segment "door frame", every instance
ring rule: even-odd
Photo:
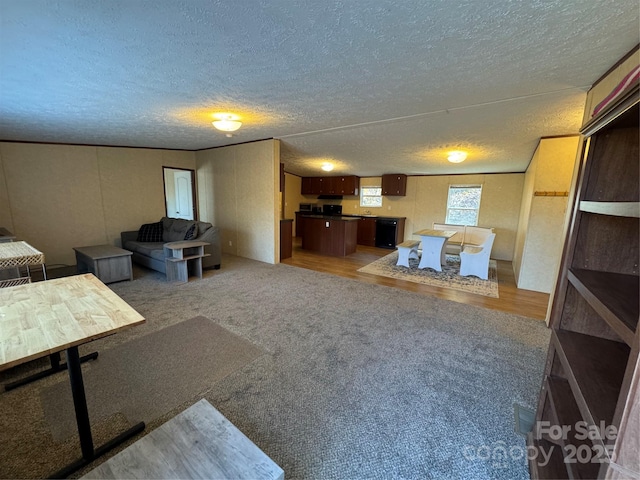
[[[177,170],[181,171],[190,172],[191,182],[192,200],[193,218],[196,222],[198,219],[198,212],[196,198],[197,200],[195,177],[195,170],[181,167],[165,166],[162,167],[163,177],[163,187],[165,210],[165,216],[170,218],[167,208],[167,202],[166,179],[166,169]]]

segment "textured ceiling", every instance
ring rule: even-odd
[[[540,137],[575,134],[580,126],[586,91],[613,63],[639,43],[639,0],[342,0],[240,0],[233,2],[194,0],[0,0],[0,139],[8,140],[167,148],[195,150],[273,137],[282,139],[282,157],[287,171],[299,174],[320,174],[318,167],[327,158],[335,162],[337,173],[372,175],[395,172],[418,174],[518,172],[525,171]],[[212,112],[229,110],[241,116],[243,127],[230,138],[212,128]],[[445,151],[459,148],[469,150],[469,160],[455,166],[445,161]]]

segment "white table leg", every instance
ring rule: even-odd
[[[422,242],[422,254],[418,268],[422,269],[425,268],[431,268],[437,271],[442,271],[441,265],[445,263],[446,259],[444,249],[446,238],[441,237],[421,236]]]

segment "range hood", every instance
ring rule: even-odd
[[[342,200],[344,196],[340,195],[319,195],[317,198],[321,200]]]

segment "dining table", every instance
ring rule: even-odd
[[[92,274],[85,274],[0,289],[0,371],[7,370],[23,363],[66,350],[67,366],[82,456],[72,463],[52,474],[49,478],[65,478],[123,442],[144,430],[145,424],[140,422],[96,449],[93,441],[78,347],[92,341],[144,323],[146,319]]]
[[[446,264],[445,246],[448,239],[454,236],[458,232],[443,230],[424,229],[413,233],[421,237],[422,249],[422,253],[418,267],[420,269],[431,268],[437,271],[442,271],[442,265]]]

